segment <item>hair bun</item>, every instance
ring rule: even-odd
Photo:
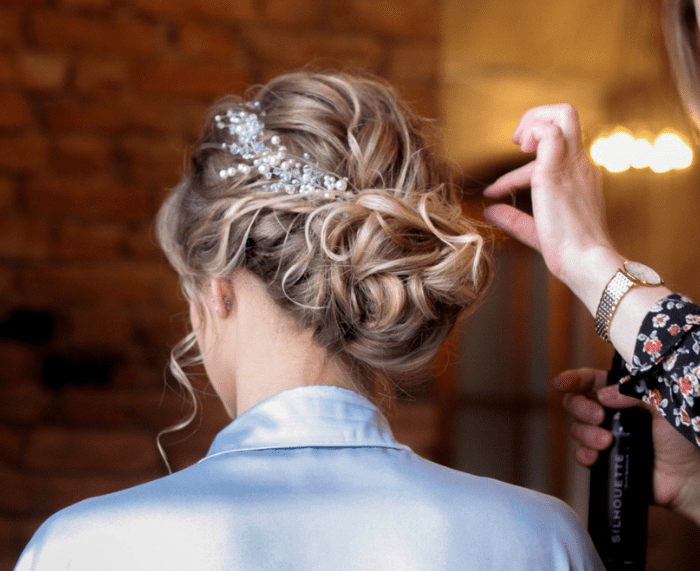
[[[327,279],[319,280],[319,292],[325,292],[318,304],[327,308],[319,322],[339,324],[318,337],[325,344],[339,346],[359,363],[390,378],[407,382],[423,377],[435,353],[460,315],[479,302],[490,280],[490,266],[484,252],[484,239],[461,215],[458,205],[445,203],[437,191],[422,194],[415,206],[385,191],[363,191],[352,204],[338,204],[328,209],[319,232],[321,248],[328,260]]]
[[[296,320],[300,327],[312,329],[316,341],[344,362],[365,395],[377,394],[376,383],[403,385],[424,375],[436,352],[460,316],[478,304],[490,279],[490,262],[476,225],[463,218],[451,170],[432,149],[426,134],[428,123],[416,115],[387,83],[376,78],[349,74],[301,72],[278,77],[252,94],[252,102],[265,127],[258,137],[283,144],[291,155],[305,157],[337,180],[347,179],[351,192],[331,201],[317,193],[303,194],[265,191],[264,172],[252,169],[239,176],[232,162],[242,158],[225,150],[220,117],[232,105],[242,105],[241,100],[228,99],[213,106],[191,161],[191,168],[163,205],[158,218],[159,238],[169,259],[178,272],[187,298],[196,303],[207,280],[243,268],[263,280],[272,298]]]

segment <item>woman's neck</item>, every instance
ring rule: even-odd
[[[288,315],[272,301],[261,282],[246,272],[240,272],[232,280],[234,302],[231,310],[233,318],[229,325],[234,328],[230,337],[232,354],[230,359],[233,387],[222,387],[219,393],[227,409],[232,416],[236,416],[266,398],[284,390],[300,386],[313,385],[331,385],[353,388],[345,368],[338,359],[331,356],[313,340],[313,333],[309,330],[300,330]]]

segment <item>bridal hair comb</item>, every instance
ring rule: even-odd
[[[286,147],[280,145],[280,138],[276,135],[270,137],[270,147],[261,140],[264,132],[264,125],[260,119],[265,113],[259,111],[260,102],[246,103],[247,110],[238,110],[228,109],[224,115],[215,115],[215,120],[218,128],[237,138],[237,143],[222,143],[222,148],[241,160],[236,167],[219,170],[219,175],[223,180],[239,173],[245,175],[255,171],[270,182],[264,185],[264,189],[274,193],[303,194],[321,193],[325,198],[335,198],[347,191],[348,183],[347,178],[339,178],[322,171],[312,162],[308,153],[304,153],[303,160],[285,155]]]

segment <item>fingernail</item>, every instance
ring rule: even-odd
[[[593,411],[593,415],[595,419],[595,422],[598,424],[602,423],[605,417],[605,413],[603,408],[597,405],[595,405]]]
[[[608,447],[612,442],[613,438],[611,433],[607,432],[605,432],[598,437],[598,444],[600,448],[600,449],[604,449]]]
[[[617,395],[618,390],[616,385],[611,385],[600,389],[598,392],[599,397],[607,398],[611,398]]]

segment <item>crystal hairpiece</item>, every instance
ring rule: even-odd
[[[312,162],[308,153],[304,153],[302,160],[285,155],[286,147],[280,145],[280,138],[276,135],[270,137],[270,147],[261,140],[264,130],[264,125],[259,118],[265,114],[259,111],[259,102],[245,104],[248,110],[235,111],[229,108],[225,115],[216,115],[215,120],[219,129],[226,130],[232,135],[237,137],[237,142],[229,144],[223,142],[221,147],[242,160],[236,167],[219,170],[219,175],[223,180],[239,173],[248,174],[254,169],[270,182],[262,187],[271,192],[284,192],[288,194],[299,194],[322,193],[325,198],[334,198],[337,192],[345,192],[347,188],[347,178],[339,178],[322,171]]]

